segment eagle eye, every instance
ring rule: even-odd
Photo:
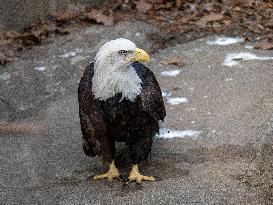
[[[125,50],[120,50],[118,53],[121,55],[126,55],[128,52]]]
[[[122,55],[126,56],[128,54],[132,54],[133,52],[134,51],[121,50],[118,52],[121,56]]]

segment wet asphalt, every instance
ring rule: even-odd
[[[263,51],[245,48],[246,42],[223,46],[207,44],[217,38],[213,36],[182,44],[173,41],[171,47],[155,51],[159,43],[156,39],[167,39],[169,34],[143,22],[123,22],[112,28],[99,25],[88,28],[75,28],[69,35],[55,39],[53,43],[41,45],[25,52],[21,58],[0,69],[0,99],[1,121],[8,122],[46,124],[46,131],[36,135],[26,134],[8,135],[0,134],[0,204],[273,204],[272,158],[273,98],[273,60],[252,60],[244,61],[237,59],[239,65],[230,67],[222,65],[227,54],[245,52],[263,56],[273,56],[273,51]],[[132,183],[125,185],[130,166],[125,145],[119,144],[119,162],[118,162],[123,178],[113,182],[91,180],[92,176],[105,170],[100,159],[85,156],[81,148],[81,136],[78,113],[77,86],[86,65],[91,62],[97,50],[104,42],[119,37],[127,38],[135,42],[137,46],[151,53],[152,60],[148,65],[155,74],[164,92],[171,92],[171,97],[180,97],[187,98],[188,102],[175,105],[168,104],[165,98],[167,115],[164,125],[168,129],[182,131],[186,130],[199,131],[199,135],[167,139],[155,139],[150,160],[141,165],[141,169],[144,174],[157,176],[156,182],[139,184]],[[180,56],[183,60],[183,65],[178,66],[161,63],[175,56]],[[161,72],[167,70],[181,70],[179,74],[173,77],[161,76]]]

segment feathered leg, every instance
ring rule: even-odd
[[[114,159],[116,150],[115,145],[115,141],[110,139],[112,138],[108,136],[109,137],[104,136],[106,137],[101,137],[102,141],[103,139],[102,146],[103,144],[102,152],[104,163],[110,164],[109,165],[109,169],[105,174],[97,175],[93,178],[96,180],[99,179],[108,178],[109,181],[111,181],[115,178],[119,178],[120,174],[118,169],[115,165]]]
[[[135,182],[140,183],[143,181],[155,181],[155,178],[152,176],[145,176],[140,174],[139,170],[139,166],[138,164],[142,161],[147,159],[149,154],[151,150],[152,142],[152,136],[149,136],[145,138],[139,138],[137,142],[133,143],[130,145],[131,157],[133,164],[132,169],[128,178],[130,182],[133,181],[137,181]]]

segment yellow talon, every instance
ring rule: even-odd
[[[109,181],[111,181],[115,178],[119,178],[120,174],[119,171],[115,165],[114,161],[114,159],[110,165],[109,164],[109,169],[107,173],[99,175],[94,176],[93,180],[94,179],[95,180],[99,179],[108,178]]]
[[[130,182],[132,181],[136,181],[137,183],[141,183],[143,181],[155,181],[155,178],[152,176],[145,176],[140,174],[139,171],[137,163],[136,165],[133,165],[132,169],[129,176],[129,180]]]

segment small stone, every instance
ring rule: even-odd
[[[25,111],[27,108],[25,106],[21,105],[20,107],[19,105],[19,110],[21,111]]]
[[[10,73],[5,72],[1,74],[0,75],[0,80],[1,80],[5,81],[10,79]]]
[[[120,10],[125,12],[131,10],[131,6],[130,5],[126,3],[122,3],[120,6]]]

